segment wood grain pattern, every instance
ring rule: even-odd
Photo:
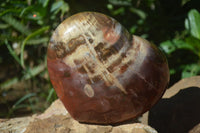
[[[96,123],[115,123],[135,117],[146,111],[160,98],[167,86],[169,79],[169,72],[167,62],[165,58],[156,47],[152,45],[147,41],[139,37],[130,35],[124,27],[112,18],[99,13],[91,12],[84,12],[72,16],[61,23],[57,28],[51,38],[48,48],[48,69],[51,81],[59,97],[71,115],[76,119],[83,122]]]

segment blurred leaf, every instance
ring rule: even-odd
[[[109,3],[113,4],[111,5],[124,6],[131,6],[131,0],[109,0]]]
[[[185,22],[185,27],[188,31],[190,29],[188,17],[187,19],[186,17]]]
[[[146,13],[143,11],[139,9],[132,7],[130,9],[131,12],[136,14],[137,15],[142,19],[145,19],[146,17]]]
[[[0,29],[5,29],[9,27],[11,25],[7,24],[2,24],[1,22],[0,27]]]
[[[182,0],[182,5],[181,3],[182,6],[186,4],[188,2],[192,0]]]
[[[200,64],[189,64],[188,66],[187,64],[182,73],[182,78],[185,78],[193,76],[200,74]]]
[[[49,1],[50,0],[42,0],[43,2],[43,7],[46,7],[48,5]]]
[[[189,11],[188,15],[188,19],[185,20],[185,25],[186,29],[190,31],[191,35],[192,35],[197,38],[200,39],[200,15],[198,11],[194,9],[193,9]]]
[[[8,43],[7,39],[6,41],[5,39],[5,44],[7,47],[9,51],[9,52],[20,65],[21,65],[20,60],[16,53],[15,52]]]
[[[187,44],[191,45],[194,49],[193,53],[194,51],[199,57],[200,59],[200,40],[192,36],[190,36],[185,39]]]
[[[10,15],[5,15],[7,16],[2,16],[1,19],[12,26],[14,28],[18,31],[22,33],[23,34],[27,35],[31,33],[31,32],[27,27],[17,20]]]
[[[46,66],[43,64],[41,64],[37,66],[27,70],[23,76],[21,80],[27,80],[39,74],[43,71],[45,70]],[[14,77],[10,79],[5,81],[6,82],[1,83],[0,86],[1,89],[6,89],[20,81],[19,77]]]
[[[60,9],[61,11],[61,17],[63,17],[66,12],[69,11],[69,5],[68,4],[64,2]]]
[[[50,0],[38,0],[41,5],[42,3],[43,7],[46,7],[48,5],[49,1]]]
[[[62,6],[64,2],[62,1],[57,1],[56,2],[55,1],[51,7],[51,8],[50,12],[53,12],[57,10]]]
[[[21,12],[21,9],[8,9],[0,13],[0,17],[8,13],[17,13]]]
[[[0,84],[0,89],[6,89],[10,87],[12,85],[18,83],[16,82],[20,82],[19,81],[18,77],[14,77],[11,79],[7,80],[4,82]]]
[[[178,40],[174,39],[175,40],[168,40],[164,42],[161,43],[160,46],[166,54],[170,55],[170,54],[178,49],[183,49],[190,50],[194,52],[195,50],[195,48],[182,40]]]
[[[39,74],[45,69],[45,65],[43,64],[41,64],[37,66],[32,68],[28,69],[24,76],[23,75],[22,79],[26,80],[31,78]]]
[[[24,8],[21,12],[19,16],[21,17],[27,12],[33,9],[33,6],[29,6],[25,8]]]
[[[15,106],[14,105],[10,111],[12,111],[9,113],[12,113],[16,110],[24,108],[27,108],[31,106],[28,104],[24,104],[20,103],[19,105]],[[29,97],[26,99],[30,98],[32,97]]]
[[[36,93],[28,93],[28,94],[19,99],[13,106],[13,108],[18,108],[16,107],[20,105],[18,104],[20,104],[27,99],[29,99],[31,97],[36,96]]]
[[[51,88],[49,91],[49,93],[46,100],[48,103],[52,98],[52,97],[55,92],[54,88]]]
[[[148,38],[148,34],[144,34],[140,35],[140,37],[145,39]]]
[[[43,22],[45,17],[46,17],[47,13],[47,7],[43,7],[42,5],[36,4],[38,5],[33,5],[26,8],[21,12],[20,16],[24,15],[23,16],[24,18],[30,20],[28,19],[32,20],[36,20],[41,21]],[[41,25],[40,23],[39,25]]]
[[[25,68],[24,63],[23,57],[24,53],[23,55],[24,51],[24,49],[26,44],[29,39],[34,37],[40,34],[49,29],[49,26],[45,26],[47,27],[43,27],[30,34],[30,35],[26,37],[22,44],[21,49],[20,61],[22,66],[24,67],[22,68]]]
[[[113,10],[113,5],[111,4],[107,4],[107,7],[109,10]]]
[[[55,15],[60,11],[61,11],[61,15],[59,16],[63,17],[64,16],[64,12],[65,14],[68,10],[69,12],[69,5],[65,2],[60,0],[60,1],[55,2],[52,6],[50,12],[53,12],[54,16]]]
[[[118,14],[123,15],[125,11],[125,8],[123,7],[121,7],[117,9],[112,12],[113,15],[120,15]]]
[[[137,27],[138,26],[134,25],[130,28],[130,33],[133,34],[136,32]]]
[[[169,55],[176,50],[176,48],[174,44],[173,45],[172,41],[168,40],[166,41],[161,43],[160,46],[165,53]]]
[[[2,41],[2,42],[4,42],[5,40],[8,40],[9,42],[20,42],[23,39],[23,36],[21,35],[20,36],[12,36],[12,35],[10,35],[11,33],[8,34],[4,34],[4,33],[0,34],[0,42]],[[0,46],[5,44],[4,43],[0,43]]]
[[[31,39],[27,41],[27,44],[32,45],[34,45],[46,43],[49,41],[49,37],[42,37],[44,38]]]
[[[24,0],[25,1],[19,0],[8,0],[6,1],[11,3],[9,4],[11,4],[18,8],[22,8],[26,6],[27,4],[28,3]]]
[[[172,75],[176,73],[176,69],[170,69],[170,75]]]

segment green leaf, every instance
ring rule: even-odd
[[[186,43],[185,41],[181,40],[174,39],[173,42],[173,43],[176,47],[178,49],[185,49],[193,51],[195,50],[192,46]]]
[[[60,14],[61,18],[62,18],[67,11],[69,11],[69,7],[68,3],[67,3],[63,1],[58,1],[54,3],[51,8],[50,12],[54,12],[53,13],[52,17],[55,17],[56,14],[61,11],[61,16]]]
[[[143,11],[139,9],[131,7],[130,10],[131,12],[137,15],[142,19],[145,19],[146,17],[146,13]]]
[[[48,5],[49,1],[50,0],[43,0],[43,7],[46,7]]]
[[[42,3],[43,7],[46,7],[48,5],[49,1],[50,0],[38,0],[41,5]]]
[[[137,29],[137,25],[133,25],[130,29],[130,33],[132,34],[136,34],[135,33]]]
[[[53,93],[55,93],[55,92],[54,88],[51,88],[48,95],[46,99],[46,102],[49,102],[52,97]]]
[[[185,78],[193,76],[200,74],[200,64],[189,64],[188,66],[187,64],[182,73],[182,78]]]
[[[64,2],[62,1],[56,1],[58,2],[54,2],[51,8],[50,12],[53,12],[57,10],[62,6]]]
[[[107,7],[109,10],[113,10],[113,5],[111,4],[107,4]]]
[[[31,106],[28,104],[20,104],[22,103],[18,104],[17,106],[13,106],[11,110],[12,112],[12,113],[16,110],[24,108],[27,108]]]
[[[172,68],[174,69],[170,69],[170,75],[172,75],[176,73],[176,69]]]
[[[182,0],[181,4],[182,6],[189,2],[190,1],[192,0]]]
[[[168,40],[164,42],[161,43],[160,46],[163,51],[167,54],[170,55],[170,54],[178,49],[184,49],[193,51],[195,54],[197,52],[194,52],[195,50],[196,51],[194,47],[191,45],[190,45],[182,40],[179,40],[175,39],[173,40]]]
[[[194,9],[193,9],[189,11],[188,15],[188,19],[185,20],[185,28],[190,31],[191,35],[199,39],[200,39],[200,15],[198,11]]]
[[[20,60],[16,53],[15,52],[8,43],[7,39],[6,41],[5,39],[5,44],[7,47],[9,51],[9,52],[20,65],[21,65]]]
[[[111,5],[124,6],[131,6],[131,0],[109,0],[109,3],[113,4]]]
[[[165,53],[169,55],[176,50],[176,48],[172,41],[168,40],[166,41],[161,43],[160,46]]]
[[[21,17],[27,12],[32,10],[34,6],[29,6],[25,8],[21,11],[21,12],[19,16]]]
[[[22,66],[23,66],[24,69],[25,67],[23,57],[24,53],[23,55],[24,51],[24,49],[26,44],[28,40],[40,34],[49,29],[49,26],[45,26],[47,27],[43,27],[30,34],[30,35],[26,37],[22,44],[21,49],[20,61]]]
[[[69,5],[68,4],[64,2],[60,9],[61,11],[61,16],[63,17],[65,13],[69,11]]]
[[[27,70],[27,73],[26,71],[25,75],[21,78],[25,80],[32,78],[30,77],[33,77],[39,74],[45,69],[45,65],[43,64],[41,64],[37,66]]]
[[[113,15],[117,15],[122,14],[120,15],[124,14],[125,10],[125,8],[123,7],[121,7],[113,11]]]
[[[4,82],[0,84],[0,88],[3,89],[9,88],[10,86],[17,83],[18,81],[19,83],[19,81],[18,77],[14,77],[11,79],[7,80]]]
[[[12,27],[23,34],[27,35],[31,33],[31,32],[27,27],[17,20],[10,15],[5,15],[7,16],[2,16],[1,19],[12,26]]]
[[[0,27],[0,29],[5,29],[9,27],[11,25],[7,24],[2,24],[1,22]]]
[[[0,13],[0,16],[2,16],[8,13],[17,13],[21,11],[21,9],[8,9]]]
[[[186,43],[190,45],[194,48],[193,51],[193,52],[199,56],[200,59],[200,40],[192,36],[190,36],[185,39]]]
[[[48,37],[42,37],[44,38],[31,39],[27,41],[27,44],[31,45],[35,45],[39,44],[46,43],[50,40],[49,39]]]
[[[31,97],[36,96],[36,93],[28,93],[28,94],[19,99],[13,106],[13,108],[15,108],[21,103],[27,99]]]
[[[185,27],[188,31],[190,29],[188,17],[187,19],[186,17],[185,22]]]
[[[43,71],[44,71],[46,67],[45,66],[44,64],[41,64],[39,65],[27,70],[21,79],[22,80],[27,80],[39,74]],[[0,83],[0,88],[2,89],[6,89],[20,81],[19,78],[20,77],[14,77],[10,79],[5,81],[2,83]]]

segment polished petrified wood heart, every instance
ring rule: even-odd
[[[53,34],[48,47],[48,53],[47,57],[48,69],[51,81],[59,97],[73,118],[81,122],[104,124],[115,123],[134,118],[148,110],[160,99],[166,88],[169,81],[169,70],[166,58],[164,56],[156,47],[140,37],[130,35],[122,25],[112,18],[102,14],[93,12],[84,12],[72,16],[68,18],[59,25]]]

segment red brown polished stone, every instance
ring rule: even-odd
[[[124,27],[112,18],[102,14],[93,12],[83,12],[70,17],[61,23],[52,35],[48,48],[47,59],[48,69],[51,81],[58,96],[61,100],[66,108],[73,118],[81,122],[101,124],[108,124],[121,122],[138,116],[150,109],[162,96],[166,88],[169,81],[169,70],[166,58],[164,56],[156,47],[140,37],[130,35]]]

